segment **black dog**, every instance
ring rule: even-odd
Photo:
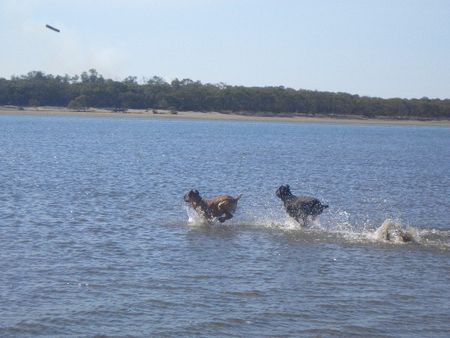
[[[276,196],[280,198],[283,201],[286,212],[298,222],[303,226],[306,226],[308,216],[312,216],[313,220],[317,216],[321,214],[325,208],[328,208],[328,205],[323,204],[317,199],[313,197],[306,196],[302,196],[298,197],[292,194],[290,190],[289,185],[281,185],[276,191]]]

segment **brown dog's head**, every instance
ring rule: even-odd
[[[276,191],[276,196],[283,200],[287,197],[290,196],[292,196],[289,185],[281,185]]]
[[[196,190],[190,190],[189,192],[184,195],[184,201],[188,203],[197,203],[201,201],[201,198],[199,192]]]

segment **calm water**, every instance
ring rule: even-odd
[[[295,336],[449,337],[450,330],[450,128],[428,127],[163,120],[109,118],[0,116],[0,337],[75,336],[254,336]],[[202,225],[182,200],[184,192],[196,188],[205,196],[244,193],[234,218],[224,224]],[[309,229],[301,229],[285,215],[280,200],[273,194],[280,184],[290,184],[293,193],[314,195],[331,205]],[[387,242],[376,238],[373,231],[387,218],[392,218],[414,236],[414,242],[405,244]]]

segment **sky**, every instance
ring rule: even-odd
[[[121,80],[128,76],[136,76],[140,82],[158,75],[168,81],[186,78],[205,83],[225,83],[231,85],[258,86],[282,86],[298,89],[339,92],[387,98],[450,98],[450,0],[182,0],[0,0],[0,77],[9,78],[13,75],[24,75],[31,71],[40,71],[56,75],[75,75],[93,68],[106,78]],[[46,23],[58,28],[62,31],[57,33],[45,28]]]

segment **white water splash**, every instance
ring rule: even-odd
[[[248,214],[244,215],[239,215],[224,224],[213,221],[209,222],[198,215],[192,208],[184,206],[188,217],[188,226],[195,226],[216,225],[219,227],[225,227],[238,231],[243,229],[272,230],[285,232],[290,235],[304,237],[319,241],[342,240],[354,243],[375,243],[395,245],[415,244],[424,245],[431,247],[435,247],[446,250],[450,249],[450,231],[431,229],[421,229],[406,225],[399,219],[387,218],[381,223],[373,223],[368,220],[361,224],[352,223],[350,213],[344,210],[340,210],[334,214],[323,217],[323,222],[320,216],[314,220],[309,220],[308,227],[303,227],[292,218],[287,215],[283,215],[276,211],[268,210],[266,216]]]
[[[194,209],[190,207],[185,205],[184,208],[186,211],[188,218],[188,224],[191,226],[203,226],[208,224],[209,222],[204,218],[198,215],[198,214]]]
[[[398,244],[403,243],[409,242],[413,241],[413,236],[411,232],[398,220],[388,218],[373,232],[368,234],[368,238],[379,241],[390,242]]]

